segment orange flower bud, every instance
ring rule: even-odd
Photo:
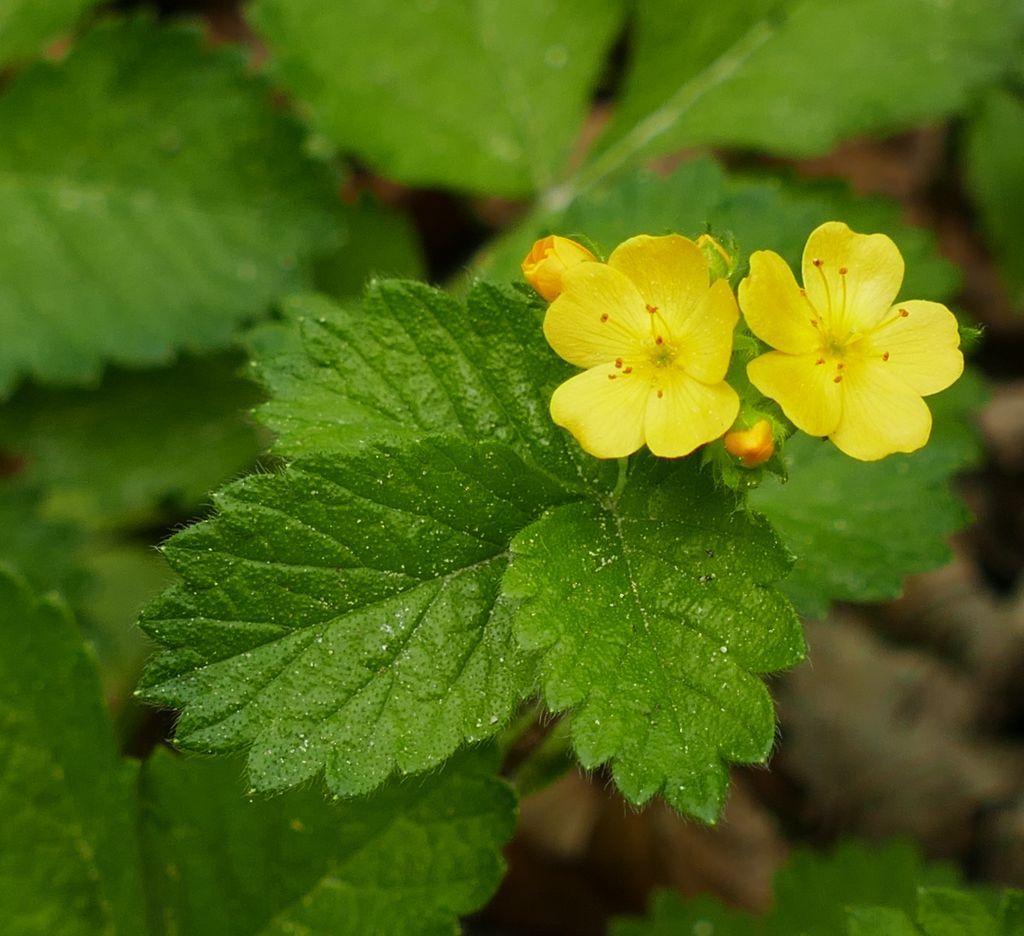
[[[562,292],[562,277],[567,269],[585,261],[596,261],[596,257],[584,246],[570,239],[555,235],[551,235],[535,242],[530,252],[520,265],[527,282],[548,302],[553,301]]]
[[[760,420],[748,429],[731,431],[724,436],[724,444],[727,452],[740,459],[743,465],[749,468],[756,467],[771,458],[774,453],[774,444],[771,426],[767,420]]]

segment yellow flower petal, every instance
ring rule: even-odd
[[[739,285],[739,302],[748,325],[756,336],[778,350],[794,354],[809,353],[819,345],[822,333],[811,324],[815,319],[815,311],[801,292],[788,265],[779,255],[771,251],[757,251],[750,256],[750,272]]]
[[[932,421],[930,411],[918,393],[891,371],[879,360],[851,360],[844,373],[843,390],[843,413],[831,438],[835,445],[847,455],[865,461],[873,461],[897,452],[912,452],[924,446],[929,438]]]
[[[629,239],[618,246],[609,257],[608,266],[621,272],[631,280],[648,305],[656,308],[663,316],[673,334],[683,327],[683,323],[700,301],[709,286],[708,265],[701,251],[693,241],[678,235],[658,236],[639,235]]]
[[[566,270],[584,261],[596,261],[596,257],[584,246],[570,239],[554,235],[536,241],[527,257],[522,261],[521,268],[527,282],[547,301],[551,302],[561,293],[563,276]]]
[[[679,348],[676,361],[691,377],[708,384],[716,383],[725,377],[732,354],[732,335],[740,314],[727,279],[718,279],[704,294],[690,313],[679,323],[674,331],[674,338]]]
[[[930,395],[947,388],[962,374],[964,365],[963,356],[959,349],[959,330],[955,317],[946,307],[938,303],[918,300],[900,303],[892,309],[885,323],[870,333],[856,345],[856,353],[862,356],[885,361],[887,368],[919,394]]]
[[[901,254],[892,240],[884,234],[865,235],[851,231],[848,226],[839,222],[827,222],[810,233],[803,255],[802,270],[804,288],[815,309],[828,318],[832,335],[842,339],[846,334],[869,331],[883,319],[894,302],[903,280],[904,264]]]
[[[824,436],[832,434],[838,424],[843,410],[841,384],[835,381],[837,373],[834,363],[816,363],[823,359],[815,353],[794,355],[773,351],[757,357],[747,365],[747,374],[752,384],[763,394],[779,403],[788,419],[801,430],[811,435]]]
[[[688,454],[701,445],[719,437],[732,425],[739,411],[739,399],[735,391],[725,382],[706,384],[693,379],[678,367],[665,368],[659,375],[661,395],[656,392],[651,393],[648,398],[644,430],[647,444],[653,454],[662,457],[680,457]]]
[[[582,263],[566,271],[563,280],[563,292],[550,306],[545,316],[543,328],[545,337],[557,354],[574,365],[587,368],[639,352],[643,340],[650,331],[649,314],[646,310],[644,300],[631,281],[620,272],[600,263]]]
[[[594,367],[569,379],[556,388],[551,400],[550,411],[554,422],[570,431],[585,451],[599,458],[618,458],[632,454],[644,444],[644,417],[651,386],[650,381],[633,375],[608,379],[617,372],[612,364]]]

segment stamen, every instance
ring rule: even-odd
[[[843,370],[845,366],[845,362],[837,362],[837,371],[839,371]]]
[[[814,258],[811,262],[818,272],[821,278],[824,287],[827,305],[829,310],[832,311],[833,305],[829,283],[826,275],[823,270],[823,265],[824,261],[818,258]]]
[[[600,316],[600,320],[603,324],[604,323],[608,322],[609,318],[609,314],[608,313],[604,313]]]
[[[847,267],[843,266],[841,266],[838,270],[839,275],[843,276],[847,275],[848,271]]]
[[[622,358],[617,358],[614,363],[614,366],[619,369],[621,369],[623,365],[623,361]]]
[[[655,343],[658,345],[662,345],[664,343],[664,339],[662,335],[657,335],[655,339]]]
[[[882,361],[884,362],[888,361],[890,357],[890,353],[886,351],[882,355]]]
[[[622,373],[625,375],[631,374],[633,372],[633,368],[631,366],[625,368]]]
[[[608,374],[608,379],[611,380],[615,380],[617,376],[617,375],[613,373],[609,373],[611,374]]]
[[[843,378],[842,374],[838,374],[833,380],[837,384],[842,382]]]
[[[819,321],[815,319],[810,319],[810,323],[814,328],[818,328],[819,326]]]
[[[658,389],[657,392],[657,398],[659,399],[663,398],[664,394],[664,392],[662,389]]]
[[[658,313],[658,307],[650,304],[646,304],[645,307],[648,312],[653,315]]]
[[[826,363],[825,358],[820,358],[814,363],[817,365],[822,365]]]
[[[899,317],[905,318],[909,316],[909,311],[902,307],[899,311]]]

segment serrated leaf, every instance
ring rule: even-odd
[[[35,599],[23,582],[0,569],[0,796],[4,820],[0,825],[0,918],[10,936],[122,934],[128,936],[145,931],[142,898],[137,872],[139,861],[132,811],[124,806],[131,801],[134,767],[119,760],[109,722],[102,705],[95,669],[64,606],[54,599]]]
[[[906,576],[935,568],[949,560],[948,536],[968,520],[967,510],[950,485],[954,474],[976,460],[981,450],[970,420],[985,395],[981,382],[967,373],[953,388],[928,400],[934,414],[933,436],[925,448],[910,455],[896,455],[871,464],[848,458],[828,443],[799,434],[786,441],[785,454],[789,475],[785,484],[771,478],[749,494],[750,506],[764,514],[798,560],[783,587],[803,614],[822,617],[833,600],[876,601],[898,596]]]
[[[0,65],[32,55],[45,43],[55,38],[62,32],[72,27],[85,11],[97,5],[101,0],[47,0],[41,3],[36,0],[0,0]]]
[[[774,739],[774,711],[767,690],[757,675],[798,663],[804,652],[803,632],[789,604],[769,585],[786,574],[787,558],[767,526],[743,513],[692,460],[672,464],[651,459],[635,468],[636,476],[618,504],[575,503],[555,508],[515,537],[504,590],[523,603],[515,626],[525,648],[541,653],[541,679],[546,702],[553,711],[571,710],[573,744],[582,764],[589,769],[609,761],[617,784],[629,800],[640,805],[659,791],[676,809],[710,822],[716,819],[726,793],[728,761],[759,762],[766,758]]]
[[[657,0],[639,3],[630,70],[613,124],[576,182],[583,189],[634,161],[693,146],[710,145],[755,148],[786,155],[823,154],[840,140],[858,134],[892,131],[939,118],[964,108],[972,92],[995,81],[1016,59],[1022,24],[1019,6],[1009,0],[956,0],[940,4],[925,0],[851,0],[823,7],[812,0],[732,0],[724,4],[696,6],[685,17]]]
[[[608,251],[633,234],[678,232],[693,237],[710,226],[715,233],[731,232],[739,241],[741,269],[751,251],[768,249],[778,252],[797,269],[807,235],[826,220],[842,220],[863,233],[883,231],[894,239],[906,260],[905,295],[939,301],[949,299],[959,284],[958,271],[939,255],[933,234],[904,224],[898,206],[882,199],[858,197],[841,184],[729,174],[715,160],[704,157],[685,162],[667,177],[646,171],[631,172],[592,192],[582,195],[558,212],[542,211],[484,254],[480,272],[495,280],[521,280],[520,262],[534,240],[543,234],[586,235]]]
[[[41,509],[47,516],[103,529],[176,520],[202,503],[208,491],[251,466],[260,450],[259,440],[245,413],[261,396],[256,386],[234,375],[240,363],[234,355],[183,360],[172,368],[139,372],[111,371],[97,390],[47,390],[26,386],[0,410],[0,448],[21,463],[20,477],[46,493]]]
[[[554,355],[542,337],[540,308],[529,294],[480,283],[463,302],[421,283],[380,281],[369,288],[361,306],[341,307],[321,296],[297,296],[284,303],[285,314],[301,328],[301,342],[287,342],[283,352],[272,356],[258,370],[271,398],[258,415],[278,435],[275,451],[292,457],[312,452],[352,451],[373,440],[414,440],[430,434],[453,433],[470,440],[488,438],[500,441],[569,483],[614,485],[614,468],[585,456],[549,416],[548,401],[555,386],[574,371]]]
[[[510,537],[547,507],[566,499],[560,487],[499,444],[430,440],[400,447],[377,445],[355,455],[325,455],[298,460],[281,474],[250,478],[229,487],[217,497],[218,517],[178,534],[164,550],[183,581],[146,610],[142,626],[168,649],[149,669],[141,684],[150,699],[184,709],[176,731],[181,745],[215,752],[249,747],[249,774],[257,790],[281,790],[325,771],[329,789],[348,796],[375,788],[393,772],[414,772],[436,765],[463,744],[497,732],[533,683],[533,662],[518,649],[511,632],[511,607],[499,596]]]
[[[589,105],[589,98],[605,54],[621,23],[624,6],[619,0],[565,0],[557,4],[531,0],[510,3],[487,0],[448,0],[382,6],[374,0],[350,0],[342,4],[325,4],[312,0],[257,0],[249,15],[276,55],[275,75],[297,98],[307,103],[316,124],[342,152],[353,153],[386,176],[411,184],[465,188],[493,195],[522,195],[548,187],[563,169]]]
[[[167,362],[177,349],[202,350],[226,346],[240,322],[263,313],[273,297],[308,284],[310,258],[339,244],[348,234],[329,171],[302,156],[301,131],[269,105],[266,86],[251,77],[238,50],[205,48],[196,29],[158,26],[145,17],[99,26],[80,40],[64,62],[35,64],[17,77],[0,98],[0,196],[0,295],[0,393],[26,372],[46,381],[79,382],[94,378],[106,361],[135,365]]]
[[[1024,235],[1024,225],[1017,207],[1024,202],[1024,165],[1017,155],[1024,150],[1024,99],[1008,91],[996,89],[986,95],[968,126],[965,160],[966,179],[980,213],[980,218],[991,248],[1000,262],[1003,275],[1014,308],[1018,311],[1024,310],[1024,263],[1020,248]]]
[[[329,804],[318,790],[295,791],[267,801],[242,797],[236,761],[175,760],[160,754],[144,766],[141,781],[144,844],[151,859],[151,903],[159,908],[165,931],[200,936],[281,936],[298,932],[314,936],[392,936],[447,936],[456,930],[456,917],[478,908],[496,888],[503,870],[500,850],[515,826],[515,799],[508,786],[496,778],[490,757],[460,756],[436,774],[387,786],[373,796],[343,804]]]

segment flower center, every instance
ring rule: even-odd
[[[645,308],[649,314],[651,329],[650,338],[643,343],[650,362],[654,367],[663,368],[673,364],[678,353],[675,343],[672,339],[663,316],[656,306],[648,304]]]
[[[811,261],[822,281],[827,309],[823,315],[813,305],[802,288],[801,292],[812,311],[811,325],[820,332],[819,355],[815,363],[819,366],[835,367],[834,382],[841,383],[846,362],[845,358],[856,351],[856,346],[868,335],[876,336],[882,331],[909,314],[907,309],[899,308],[890,316],[866,332],[851,331],[847,317],[847,283],[848,267],[840,266],[837,271],[841,288],[841,296],[834,297],[824,270],[824,261],[816,258]],[[878,355],[883,363],[889,361],[890,352],[885,350]]]

